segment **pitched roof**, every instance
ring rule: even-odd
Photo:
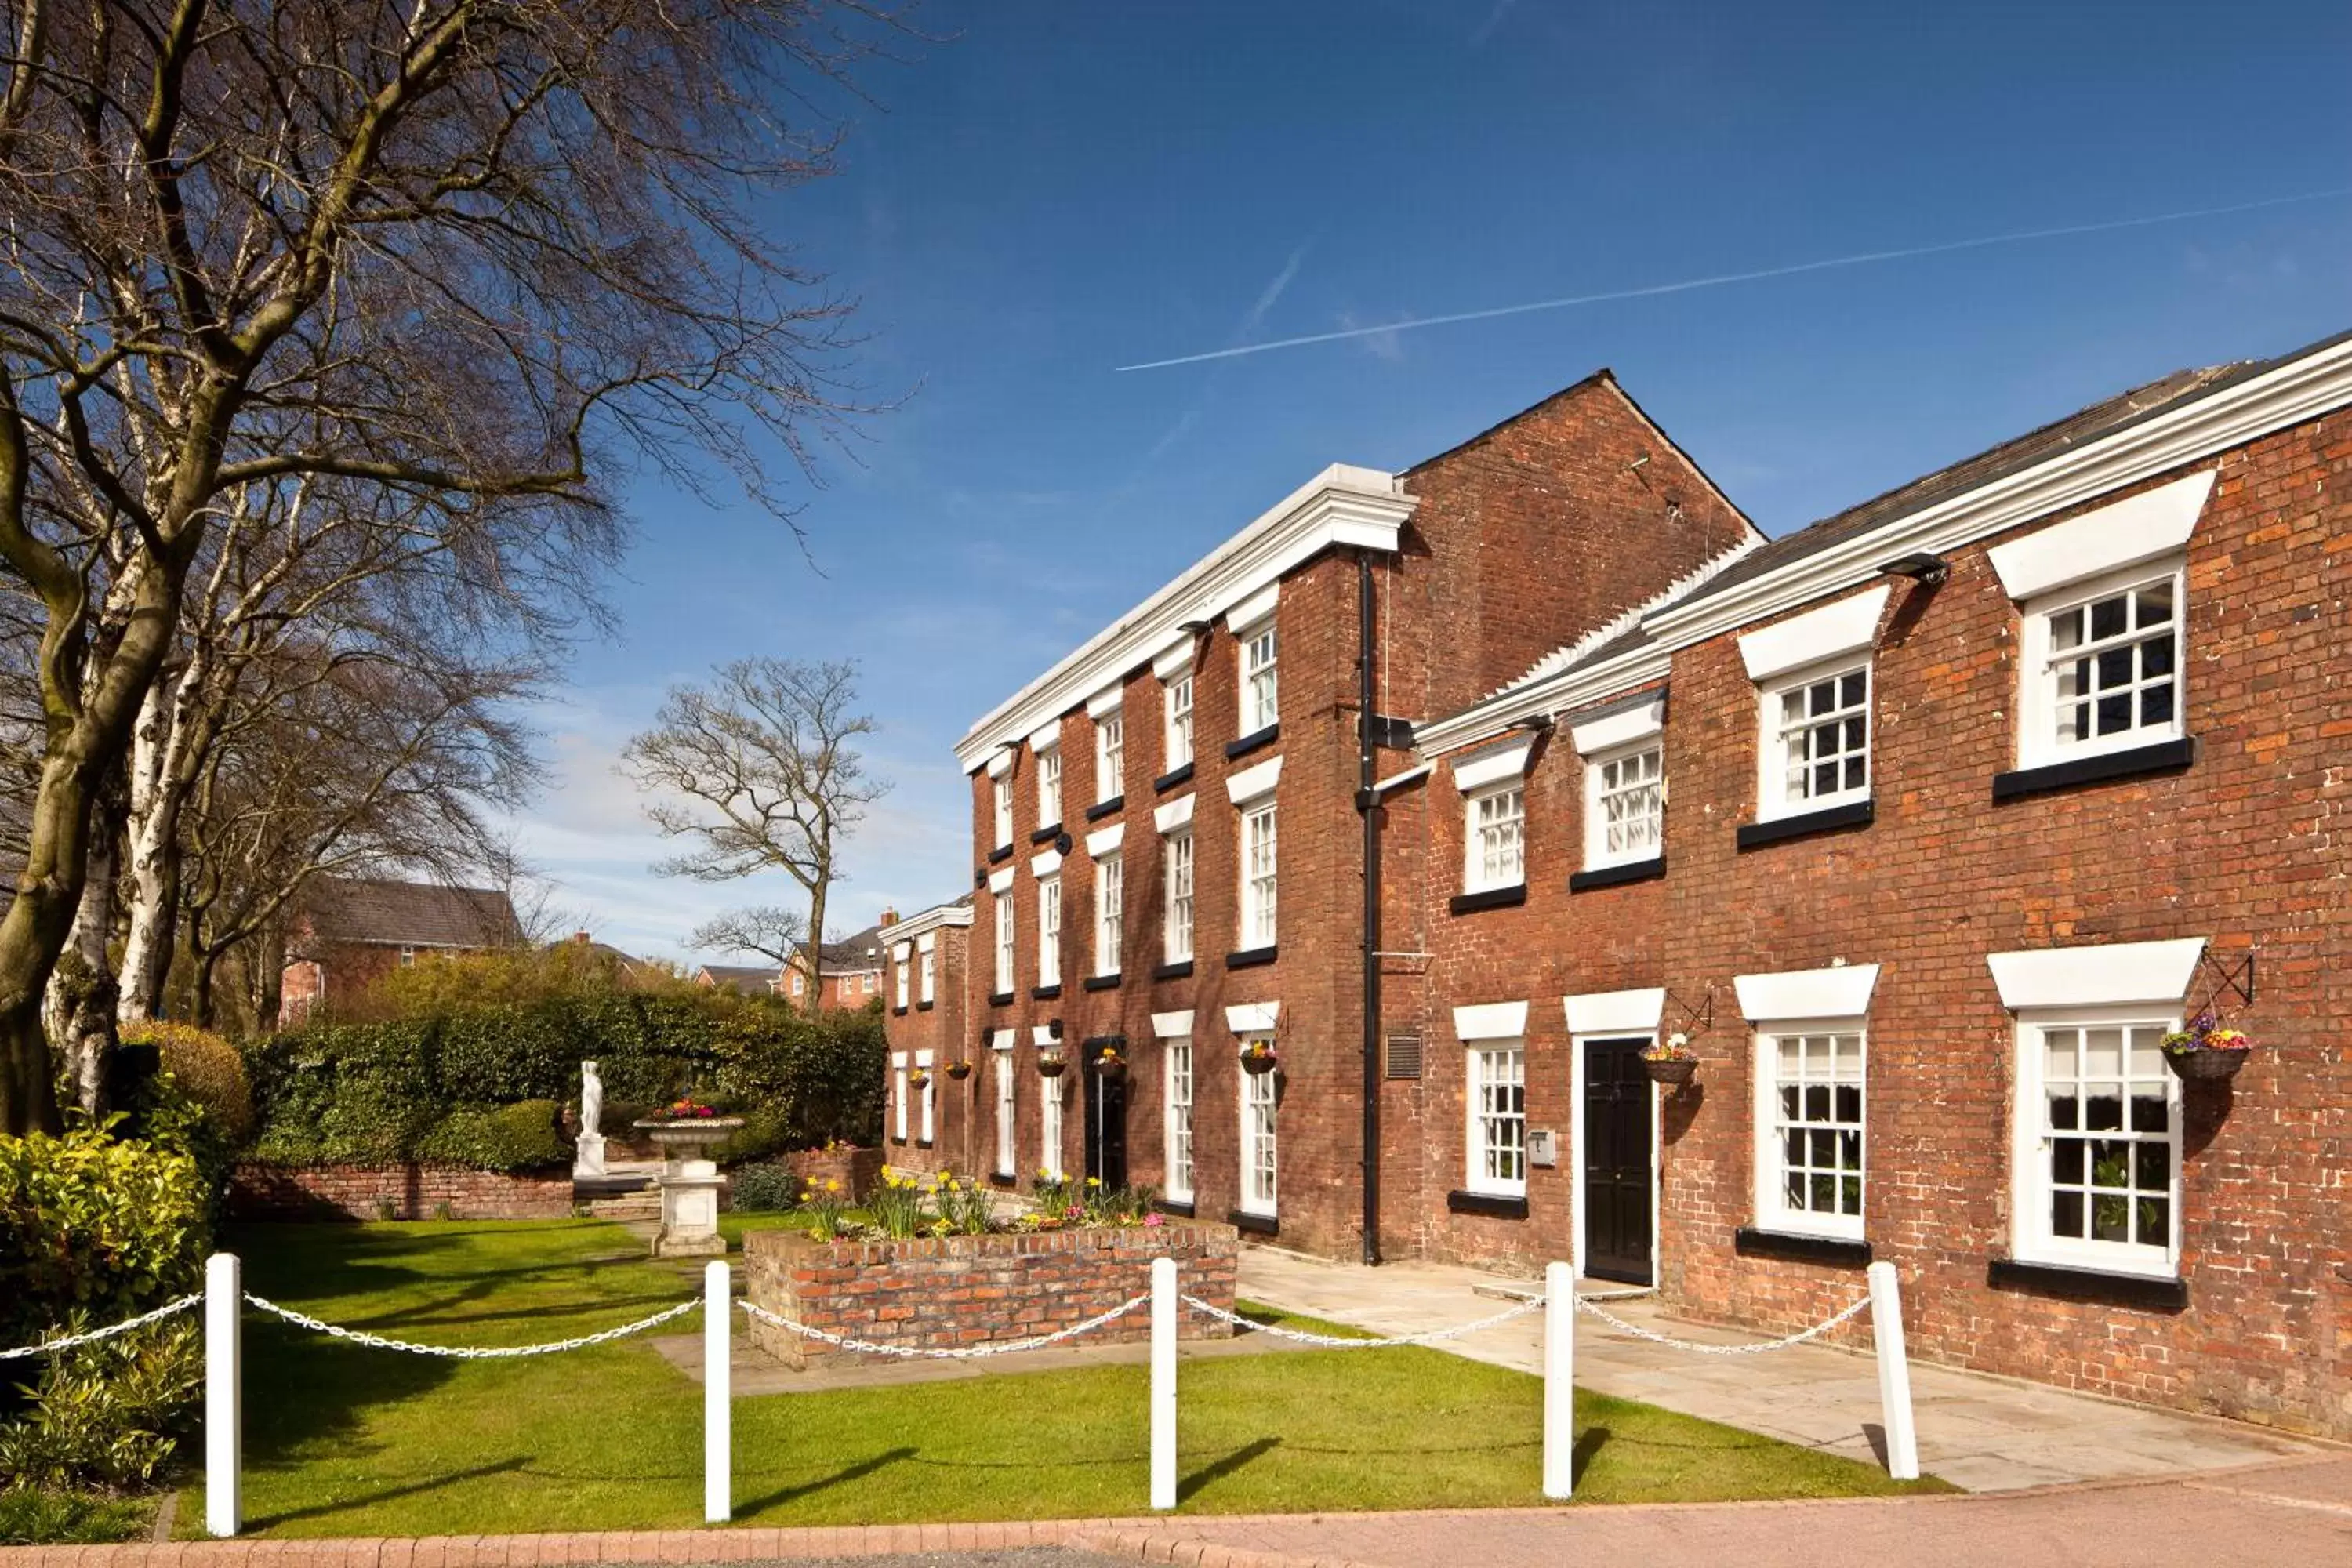
[[[696,971],[697,980],[707,979],[712,984],[748,994],[773,993],[780,970],[772,965],[704,964]]]
[[[891,928],[877,924],[821,946],[822,971],[826,974],[879,970],[883,965],[887,941],[884,933]]]
[[[303,902],[312,941],[424,947],[478,948],[510,943],[520,938],[520,925],[508,895],[502,890],[376,879],[331,878],[315,881]]]

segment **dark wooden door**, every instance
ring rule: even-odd
[[[1654,1095],[1639,1058],[1646,1039],[1596,1039],[1584,1044],[1583,1150],[1580,1153],[1584,1191],[1585,1251],[1583,1272],[1591,1277],[1651,1286],[1654,1214],[1653,1126]]]
[[[1115,1077],[1090,1070],[1087,1075],[1085,1110],[1085,1174],[1098,1179],[1105,1189],[1124,1187],[1128,1181],[1127,1136],[1128,1084],[1124,1076]]]

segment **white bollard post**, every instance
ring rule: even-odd
[[[1171,1510],[1177,1506],[1177,1458],[1176,1354],[1179,1310],[1177,1265],[1171,1257],[1155,1258],[1150,1266],[1151,1316],[1150,1371],[1150,1507],[1155,1510]]]
[[[217,1252],[208,1258],[205,1270],[205,1525],[210,1535],[220,1538],[236,1537],[241,1526],[241,1267],[236,1255]]]
[[[1565,1501],[1572,1497],[1574,1447],[1573,1344],[1575,1304],[1575,1272],[1572,1264],[1557,1260],[1547,1265],[1544,1361],[1542,1488],[1547,1500]]]
[[[1891,1262],[1878,1261],[1869,1265],[1867,1271],[1882,1405],[1887,1467],[1893,1479],[1916,1479],[1920,1473],[1896,1269]]]
[[[705,1519],[711,1523],[728,1522],[731,1517],[731,1378],[730,1317],[732,1307],[729,1266],[715,1259],[705,1269],[704,1316]]]

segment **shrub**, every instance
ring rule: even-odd
[[[0,1137],[0,1346],[27,1343],[79,1310],[96,1325],[128,1318],[195,1289],[209,1236],[197,1162],[189,1152],[83,1129],[61,1136]]]
[[[131,1025],[120,1035],[124,1045],[152,1044],[158,1047],[162,1066],[183,1092],[203,1108],[213,1128],[233,1146],[241,1146],[251,1137],[254,1125],[253,1099],[242,1056],[227,1038],[185,1024],[153,1021]]]
[[[204,1358],[198,1325],[185,1315],[104,1342],[46,1358],[40,1381],[29,1390],[29,1408],[0,1427],[0,1472],[20,1486],[63,1488],[95,1486],[120,1488],[150,1483],[175,1449],[175,1438],[190,1428],[203,1376]],[[101,1326],[75,1316],[69,1327]]]
[[[739,1166],[731,1172],[730,1202],[734,1211],[747,1213],[772,1213],[787,1211],[797,1205],[802,1184],[788,1167],[779,1163],[761,1163]]]
[[[531,1100],[503,1106],[467,1106],[455,1110],[418,1140],[415,1152],[420,1158],[500,1172],[530,1171],[562,1163],[571,1157],[571,1149],[562,1140],[558,1128],[559,1109],[552,1100]]]

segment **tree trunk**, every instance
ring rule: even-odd
[[[190,783],[184,777],[186,756],[198,739],[194,701],[205,675],[200,653],[177,682],[159,678],[143,700],[131,742],[129,825],[129,919],[121,978],[118,1016],[123,1024],[145,1020],[161,1014],[174,941],[182,855],[180,822]]]
[[[196,956],[191,1001],[191,1021],[198,1029],[212,1029],[215,1015],[215,968],[222,955],[219,949],[200,953]]]
[[[105,1114],[106,1064],[117,1043],[114,1019],[118,987],[109,965],[109,945],[114,933],[119,859],[124,805],[118,778],[101,790],[93,808],[86,876],[68,943],[44,991],[44,1031],[53,1048],[63,1055],[67,1081],[76,1102],[94,1120]]]
[[[824,973],[824,926],[829,889],[829,879],[821,873],[814,880],[811,889],[811,915],[808,943],[812,977],[807,1012],[813,1017],[823,1010]]]

